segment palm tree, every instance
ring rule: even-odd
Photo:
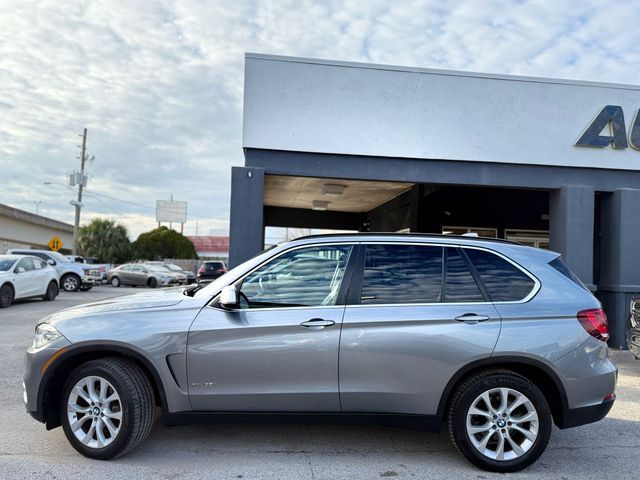
[[[112,220],[101,218],[95,218],[87,225],[80,228],[78,238],[78,250],[81,255],[89,257],[96,257],[100,262],[113,263],[122,263],[130,260],[131,250],[131,244],[129,240],[127,230],[124,225],[116,223]]]

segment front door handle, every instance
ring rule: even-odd
[[[483,322],[489,320],[489,316],[472,313],[466,313],[462,315],[454,318],[456,321],[463,322],[469,324],[474,324],[479,322]]]
[[[335,325],[335,322],[331,320],[327,320],[319,318],[315,318],[304,322],[300,324],[301,326],[315,330],[317,330]]]

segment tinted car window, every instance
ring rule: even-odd
[[[447,248],[445,302],[479,302],[486,301],[474,278],[472,273],[466,261],[458,248]]]
[[[534,281],[517,267],[499,256],[486,251],[473,249],[464,249],[474,266],[492,301],[516,301],[521,300],[529,294],[535,285]]]
[[[562,260],[561,257],[557,257],[557,258],[550,262],[549,265],[561,273],[575,283],[586,290],[589,291],[588,289],[576,275],[569,268]]]
[[[316,306],[335,306],[352,245],[330,245],[297,249],[285,253],[259,268],[247,276],[242,283],[240,298],[241,309],[254,308]]]
[[[387,245],[367,245],[366,249],[361,296],[361,304],[392,304],[415,303],[433,303],[440,302],[442,297],[442,275],[443,251],[442,247],[411,245]]]

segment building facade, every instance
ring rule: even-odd
[[[367,231],[403,231],[433,233],[475,232],[558,251],[583,281],[600,298],[611,321],[611,346],[623,346],[630,297],[640,290],[640,120],[640,86],[494,75],[249,54],[245,58],[243,141],[246,166],[232,168],[230,263],[233,267],[263,249],[266,226]]]
[[[6,205],[0,204],[0,254],[6,253],[7,250],[14,248],[49,249],[48,243],[54,236],[62,239],[63,245],[61,253],[66,254],[71,253],[73,241],[73,226],[59,221],[38,215]]]

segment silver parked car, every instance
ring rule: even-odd
[[[606,318],[599,303],[562,262],[558,254],[503,241],[467,237],[406,234],[358,234],[305,237],[264,252],[203,287],[143,293],[68,309],[43,319],[37,326],[33,345],[27,351],[24,399],[28,412],[50,429],[61,425],[73,448],[90,458],[109,459],[122,455],[138,445],[150,432],[156,407],[160,408],[168,424],[220,419],[224,415],[300,415],[311,418],[408,423],[438,432],[445,425],[456,447],[470,461],[483,469],[503,472],[521,470],[543,454],[554,424],[563,429],[601,420],[614,404],[617,369],[608,357]]]
[[[107,282],[116,288],[122,285],[143,286],[147,286],[151,288],[155,288],[159,286],[165,286],[186,284],[188,278],[184,274],[177,272],[171,272],[164,268],[159,266],[140,263],[122,264],[107,273]]]
[[[185,284],[195,283],[196,279],[195,274],[191,271],[182,269],[180,266],[173,264],[160,261],[146,261],[145,264],[153,265],[161,267],[171,272],[178,273],[185,275]]]

